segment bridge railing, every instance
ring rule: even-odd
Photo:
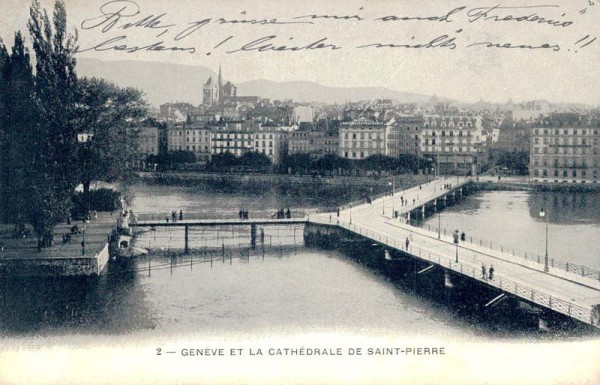
[[[391,189],[387,191],[374,195],[370,196],[371,200],[373,201],[377,199],[385,197],[398,196],[412,189],[416,189],[419,185],[403,189],[401,188],[405,186],[396,186],[393,195]],[[368,204],[366,197],[361,199],[353,201],[341,206],[340,209],[343,210],[359,206]],[[463,185],[469,181],[468,179],[462,180],[459,179],[458,181],[453,177],[449,178],[443,179],[438,180],[443,181],[447,180],[448,182],[457,183],[457,186]],[[418,207],[422,206],[424,202],[419,202],[417,203],[406,207],[401,211],[411,211]],[[436,183],[436,180],[434,180],[426,183],[422,184],[423,186],[432,183]]]
[[[199,213],[183,212],[183,220],[211,220],[215,219],[217,220],[230,219],[232,220],[239,219],[238,212],[225,212],[220,214],[214,213],[217,215]],[[139,222],[149,221],[166,222],[167,217],[170,223],[173,219],[171,213],[135,213],[135,220]],[[256,211],[249,211],[249,219],[275,219],[276,212],[272,210],[258,210]],[[291,219],[305,218],[310,212],[310,211],[302,209],[291,210]],[[178,211],[174,222],[179,222],[179,213]]]
[[[538,264],[538,268],[543,269],[544,265],[544,256],[540,254],[516,249],[499,243],[468,235],[463,242],[467,242],[475,246],[485,247],[495,251],[499,251],[510,256],[521,258],[525,261]],[[558,269],[568,273],[575,274],[582,277],[600,281],[600,270],[577,264],[571,262],[567,262],[553,258],[548,258],[549,269]],[[438,233],[438,228],[441,235],[450,236],[456,231],[435,226],[427,225],[419,228],[426,229],[434,234]]]
[[[405,244],[380,233],[357,225],[340,222],[340,226],[348,230],[381,243],[409,253],[420,259],[429,261],[443,267],[470,277],[506,292],[510,293],[534,303],[553,310],[588,324],[600,326],[600,319],[595,319],[593,309],[588,307],[584,307],[563,299],[534,289],[526,285],[507,278],[501,274],[495,274],[494,279],[490,280],[485,278],[479,269],[471,265],[467,265],[460,262],[457,263],[454,257],[449,257],[438,252],[422,249],[410,244],[408,252],[405,248]]]

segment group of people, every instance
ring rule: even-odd
[[[494,265],[490,266],[489,271],[486,267],[485,264],[482,264],[482,278],[485,280],[493,280],[494,272],[495,271],[493,266]]]
[[[70,229],[68,233],[63,233],[62,236],[62,242],[65,243],[70,243],[73,236],[80,234],[81,234],[81,230],[80,232],[78,225],[73,225]]]
[[[241,209],[238,214],[240,219],[248,219],[249,217],[249,211],[244,209]]]
[[[443,188],[449,190],[452,188],[452,184],[448,183],[446,184],[444,184]]]
[[[405,199],[404,196],[401,196],[401,206],[407,206],[409,202],[408,198]],[[412,202],[413,206],[416,202],[416,199],[413,198]]]
[[[177,221],[178,217],[180,219],[178,220],[183,220],[183,212],[180,208],[179,213],[179,215],[176,210],[173,210],[171,213],[171,220],[173,223]],[[166,220],[166,222],[169,223],[169,218],[167,215]]]
[[[271,217],[277,217],[275,218],[279,219],[291,218],[291,212],[289,208],[285,210],[284,209],[280,209]]]

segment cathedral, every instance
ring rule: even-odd
[[[207,106],[217,105],[224,104],[228,99],[237,97],[237,89],[232,83],[228,81],[224,84],[223,83],[221,71],[221,66],[219,66],[218,82],[213,81],[212,77],[209,77],[204,86],[203,91],[203,104]]]

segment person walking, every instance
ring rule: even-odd
[[[180,221],[183,220],[183,212],[180,208],[179,215],[179,219]]]
[[[494,268],[492,264],[489,269],[489,280],[493,280]]]
[[[408,237],[407,237],[405,241],[406,252],[407,251],[409,250],[410,241]]]
[[[485,281],[487,277],[486,271],[486,267],[485,264],[482,264],[482,277]]]

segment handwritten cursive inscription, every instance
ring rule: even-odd
[[[321,49],[338,50],[343,47],[329,43],[325,43],[327,40],[327,36],[311,43],[302,45],[285,45],[272,42],[278,37],[275,35],[268,35],[270,36],[265,36],[243,45],[241,48],[227,51],[228,54],[239,52],[248,52],[253,51],[262,52],[269,51],[282,52],[286,51],[290,52],[294,52],[306,50],[316,50]],[[294,39],[292,36],[289,41]]]
[[[96,17],[84,20],[81,24],[82,30],[87,30],[102,27],[101,32],[105,33],[116,27],[122,29],[126,29],[134,27],[139,27],[155,29],[164,29],[175,26],[173,24],[162,24],[162,18],[167,14],[163,13],[155,16],[151,15],[145,16],[134,22],[117,25],[124,18],[131,18],[140,14],[140,9],[138,4],[133,1],[127,0],[114,0],[103,4],[100,8],[101,15]]]
[[[445,14],[438,16],[399,16],[393,15],[381,17],[374,20],[379,21],[388,22],[391,21],[430,21],[445,22],[449,23],[453,22],[452,16],[466,9],[468,7],[463,6],[454,9]]]
[[[421,43],[401,44],[395,43],[391,44],[375,43],[358,46],[356,48],[400,48],[421,49],[442,48],[446,48],[452,50],[457,49],[456,41],[456,37],[452,37],[448,35],[442,35],[437,37],[426,43]],[[412,35],[411,40],[413,40],[416,38]],[[455,31],[458,33],[462,32],[462,30]]]
[[[498,5],[491,7],[482,7],[474,8],[468,11],[467,14],[471,23],[479,21],[510,22],[526,22],[550,25],[554,27],[568,27],[572,25],[573,21],[554,20],[539,16],[536,12],[525,14],[527,15],[514,15],[510,13],[500,14],[499,16],[498,12],[513,11],[518,11],[554,8],[559,8],[559,5],[543,5],[514,7],[506,7]]]
[[[120,42],[126,41],[127,36],[121,35],[109,39],[92,47],[84,49],[78,49],[78,53],[89,51],[103,52],[104,51],[120,51],[128,53],[132,53],[140,51],[151,51],[155,52],[166,51],[180,51],[190,53],[195,53],[196,49],[193,47],[189,47],[165,46],[163,41],[153,43],[141,46],[122,44],[117,44]]]
[[[500,49],[575,53],[596,48],[597,37],[587,31],[580,31],[582,37],[574,43],[572,37],[563,37],[561,30],[576,26],[576,21],[567,16],[567,10],[556,4],[544,4],[521,6],[507,6],[500,3],[491,6],[463,5],[448,9],[438,8],[432,5],[426,12],[379,14],[376,9],[370,9],[368,17],[363,7],[353,11],[331,12],[321,12],[314,10],[296,15],[287,15],[279,10],[277,17],[267,14],[249,15],[245,9],[234,15],[212,15],[178,23],[173,23],[167,12],[149,13],[145,14],[134,0],[112,0],[100,5],[97,14],[84,19],[81,25],[82,31],[98,31],[103,37],[100,42],[86,48],[80,48],[78,52],[167,52],[196,53],[200,51],[207,55],[216,50],[224,54],[253,53],[258,54],[271,52],[290,53],[311,51],[332,52],[341,50],[374,48],[379,51],[404,49],[413,50],[457,50],[473,48],[491,48]],[[344,33],[345,28],[336,28],[325,34],[323,24],[351,23],[352,27],[369,28],[376,33],[379,27],[386,38],[373,41],[361,41],[363,37]],[[486,35],[481,35],[482,25],[489,25],[498,23],[515,24],[511,31],[519,28],[519,43],[501,34],[491,39]],[[448,25],[450,30],[437,32],[434,38],[424,37],[425,29],[410,30],[415,23],[434,23],[438,28]],[[535,34],[528,38],[528,33],[539,29],[544,34],[543,43],[534,42]],[[583,18],[584,12],[578,12],[569,16]],[[291,24],[296,24],[292,32],[285,27]],[[267,29],[267,33],[254,33],[262,28]],[[305,32],[311,36],[323,36],[316,39],[306,37]]]

